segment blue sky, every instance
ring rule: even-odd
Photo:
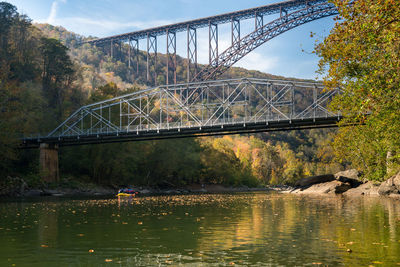
[[[17,6],[20,13],[27,14],[34,22],[49,23],[55,25],[60,25],[71,31],[87,36],[103,37],[183,21],[275,3],[282,0],[147,0],[98,0],[94,1],[76,0],[7,0]],[[235,66],[240,66],[282,76],[315,79],[318,62],[318,58],[312,53],[316,39],[321,40],[328,35],[334,24],[332,17],[309,23],[281,35],[263,45],[238,62]],[[207,43],[208,33],[206,29],[198,31],[199,49],[199,63],[208,63],[208,56]],[[220,51],[227,47],[230,41],[230,24],[219,28],[220,42]],[[186,56],[185,36],[182,32],[182,36],[178,36],[178,54]],[[254,20],[242,23],[242,36],[249,32],[254,25]],[[159,52],[165,53],[165,40],[159,39]],[[140,45],[141,49],[145,50],[145,40]],[[310,32],[316,33],[314,38],[310,38]],[[265,17],[266,22],[273,19],[273,17]]]

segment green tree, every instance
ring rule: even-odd
[[[8,39],[10,30],[15,20],[18,15],[16,7],[6,2],[0,2],[0,47],[1,55],[0,53],[2,59],[7,59],[9,50],[9,41]]]
[[[67,53],[68,49],[56,39],[42,38],[41,43],[40,50],[42,54],[43,61],[42,68],[42,82],[45,95],[48,100],[49,107],[56,110],[56,119],[59,120],[62,118],[63,110],[63,102],[66,96],[67,89],[71,86],[74,79],[73,73],[74,74],[73,64]]]
[[[320,72],[326,74],[325,79],[326,87],[330,89],[340,86],[344,93],[337,97],[332,105],[332,109],[341,110],[345,118],[340,125],[365,123],[352,128],[342,127],[335,139],[334,144],[337,156],[344,162],[352,162],[355,167],[363,170],[369,179],[381,180],[387,175],[391,174],[387,167],[388,162],[393,170],[398,169],[399,163],[400,140],[399,136],[400,118],[400,96],[399,92],[400,82],[400,2],[395,0],[363,0],[353,1],[334,0],[333,2],[337,5],[340,15],[332,32],[323,42],[316,47],[316,53],[322,57],[320,63]]]

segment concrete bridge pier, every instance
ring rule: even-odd
[[[58,149],[58,145],[56,144],[41,143],[40,146],[40,174],[43,182],[58,182],[59,180],[59,168]]]

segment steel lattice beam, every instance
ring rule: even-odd
[[[153,66],[154,76],[154,83],[156,86],[157,80],[157,36],[153,36],[149,35],[147,37],[147,81],[151,83],[151,66]]]
[[[191,29],[188,25],[187,32],[187,82],[190,82],[191,78],[196,76],[197,74],[197,30],[192,28]]]
[[[255,30],[256,30],[264,26],[264,16],[259,14],[256,11],[255,18]]]
[[[139,41],[140,40],[136,39],[129,38],[129,41],[128,46],[129,44],[128,51],[128,66],[130,70],[133,64],[133,58],[135,58],[136,64],[135,69],[136,77],[140,76],[139,75]]]
[[[240,20],[234,19],[232,19],[231,26],[231,45],[233,46],[237,44],[239,44],[240,40]]]
[[[214,24],[210,22],[209,25],[209,63],[210,65],[214,63],[212,62],[218,62],[218,24]]]
[[[166,85],[170,84],[170,72],[172,72],[172,76],[173,84],[176,84],[177,80],[177,76],[176,69],[177,65],[176,56],[176,32],[171,32],[167,30],[167,35],[166,33],[167,41],[167,52],[166,77]]]

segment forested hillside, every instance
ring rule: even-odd
[[[100,49],[87,44],[80,46],[79,41],[86,39],[62,28],[44,24],[31,25],[28,17],[18,14],[14,6],[1,1],[0,8],[1,99],[0,104],[0,149],[6,153],[0,154],[0,179],[4,179],[8,176],[21,176],[32,184],[39,183],[38,162],[38,151],[17,150],[18,138],[22,136],[40,132],[45,133],[51,130],[79,106],[146,88],[144,65],[139,66],[139,75],[134,75],[123,58],[119,60],[112,59]],[[329,144],[334,130],[312,130],[308,131],[192,139],[97,145],[66,148],[60,149],[60,169],[62,181],[75,180],[103,184],[122,185],[126,184],[145,185],[179,185],[193,183],[218,183],[230,185],[247,185],[276,184],[291,183],[306,175],[329,173],[342,169],[343,165],[335,163]],[[240,68],[232,68],[224,77],[251,77],[270,78],[275,76],[255,71],[250,71]],[[160,55],[160,74],[156,81],[160,84],[164,83],[165,64],[164,55]],[[184,81],[186,75],[184,67],[178,67],[178,81]],[[184,66],[184,59],[178,57],[178,66]],[[145,53],[141,53],[143,65]]]

